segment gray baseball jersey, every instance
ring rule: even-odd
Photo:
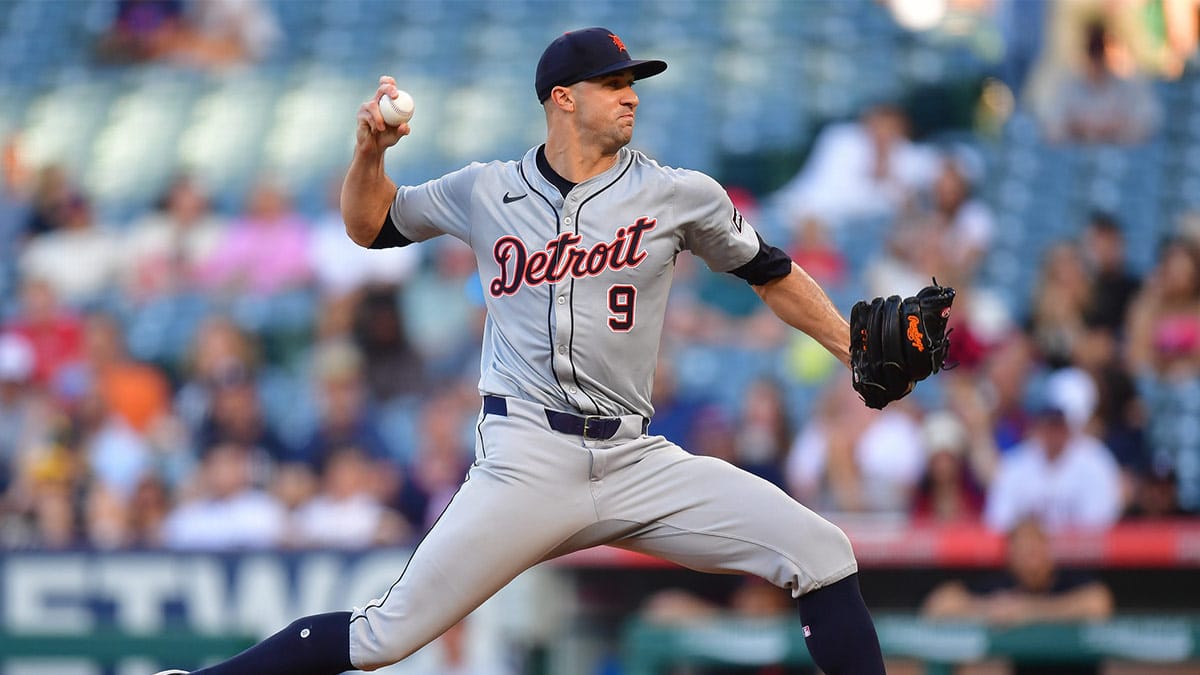
[[[755,231],[738,214],[722,187],[714,179],[695,171],[663,167],[640,152],[622,148],[612,168],[574,187],[565,198],[538,170],[535,147],[521,161],[477,163],[426,184],[398,189],[390,216],[402,235],[415,242],[447,232],[469,244],[476,254],[488,311],[484,340],[480,388],[483,392],[523,398],[556,408],[603,415],[636,414],[652,416],[650,393],[675,258],[681,250],[690,250],[720,273],[747,263],[760,249]]]
[[[646,435],[651,385],[675,258],[680,251],[691,250],[717,271],[737,270],[760,254],[760,241],[715,180],[696,172],[662,167],[639,152],[622,149],[613,168],[562,193],[538,168],[536,148],[518,162],[476,164],[422,185],[398,189],[389,218],[406,241],[420,241],[446,232],[468,243],[476,254],[488,310],[480,386],[485,401],[479,420],[474,462],[462,487],[415,551],[404,571],[383,596],[354,611],[350,626],[350,661],[366,671],[398,661],[441,634],[528,567],[578,549],[607,544],[654,555],[701,571],[758,575],[797,596],[848,576],[858,569],[848,540],[840,530],[768,482],[717,459],[692,455],[661,436]]]

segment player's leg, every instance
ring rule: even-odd
[[[468,478],[434,526],[417,547],[399,578],[382,596],[356,611],[305,617],[252,648],[223,663],[198,671],[196,675],[333,675],[352,669],[371,670],[400,661],[451,627],[524,570],[546,557],[548,553],[594,520],[595,514],[587,484],[589,455],[580,445],[547,433],[543,419],[538,426],[514,413],[508,417],[487,416],[481,424],[482,444]]]
[[[595,511],[587,485],[588,453],[575,441],[548,432],[543,412],[540,421],[510,407],[506,418],[488,415],[481,426],[482,448],[466,483],[416,549],[404,572],[382,597],[355,611],[350,623],[351,659],[358,669],[369,670],[398,662],[446,631],[525,570],[544,559],[549,552],[594,521]]]
[[[672,445],[662,444],[658,448],[643,453],[638,461],[606,478],[608,495],[601,505],[601,516],[642,524],[635,532],[612,544],[677,562],[688,567],[706,572],[755,574],[790,592],[798,598],[809,650],[818,666],[829,675],[871,675],[885,673],[875,629],[858,587],[856,561],[848,539],[839,528],[802,505],[770,483],[715,458],[693,456]]]

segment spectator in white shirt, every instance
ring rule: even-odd
[[[1082,530],[1099,530],[1107,528],[1119,518],[1123,505],[1120,476],[1117,463],[1106,446],[1086,431],[1095,403],[1095,384],[1078,369],[1064,369],[1050,378],[1045,402],[1038,411],[1028,437],[1002,458],[996,476],[989,489],[984,521],[992,529],[1005,533],[1024,518],[1036,517],[1047,531]]]
[[[815,217],[836,228],[846,221],[859,217],[893,214],[911,199],[915,191],[930,184],[939,169],[934,151],[909,141],[909,121],[904,112],[894,105],[881,104],[867,108],[857,121],[833,124],[820,131],[812,152],[801,171],[778,192],[776,197],[792,222],[798,225],[806,218]]]
[[[903,404],[894,404],[882,411],[874,411],[864,406],[848,383],[838,381],[820,404],[819,412],[797,437],[788,456],[785,470],[790,493],[807,506],[819,511],[881,513],[907,513],[915,485],[925,471],[926,455],[919,425]]]
[[[170,513],[164,524],[164,543],[168,548],[196,550],[257,549],[273,547],[279,543],[284,533],[286,518],[285,509],[274,497],[252,486],[251,453],[246,447],[231,443],[216,445],[207,452],[199,471],[200,484],[197,498],[179,506]]]
[[[305,548],[331,548],[356,549],[376,545],[397,544],[407,538],[411,531],[406,521],[398,514],[385,506],[378,494],[384,487],[377,472],[377,465],[360,449],[350,446],[337,450],[326,458],[321,492],[295,511],[291,516],[293,544]]]
[[[367,308],[365,298],[369,295],[392,295],[416,273],[421,261],[421,252],[413,246],[371,250],[361,247],[347,237],[339,206],[341,183],[340,177],[329,184],[326,208],[317,220],[310,239],[308,253],[320,295],[318,334],[325,338],[347,337],[353,333],[356,315]],[[391,380],[389,376],[371,372],[368,378]]]
[[[140,300],[151,300],[178,292],[192,290],[196,271],[202,262],[212,254],[223,235],[227,223],[213,212],[207,193],[195,178],[185,174],[174,179],[156,209],[132,223],[124,239],[125,261],[122,267],[123,290],[127,296]]]
[[[105,293],[112,289],[116,281],[122,254],[121,246],[110,230],[95,223],[91,206],[84,196],[77,194],[71,196],[58,207],[59,228],[31,238],[21,256],[19,263],[21,273],[27,278],[36,278],[46,281],[66,304],[77,307],[102,300]]]
[[[415,247],[400,247],[374,250],[362,248],[346,236],[345,227],[339,208],[341,179],[330,183],[326,209],[317,220],[310,243],[309,253],[318,285],[324,296],[331,299],[343,297],[369,285],[389,287],[399,286],[412,276],[420,262],[420,251]]]

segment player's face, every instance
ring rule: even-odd
[[[580,128],[594,138],[606,152],[613,152],[631,142],[639,98],[633,89],[634,78],[632,72],[627,70],[578,83],[575,88]]]

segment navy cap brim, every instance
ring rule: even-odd
[[[664,72],[667,68],[666,61],[652,59],[650,60],[632,60],[618,62],[604,68],[583,75],[569,82],[564,82],[555,86],[568,86],[575,83],[631,69],[635,80],[641,80]]]
[[[667,64],[661,60],[632,60],[628,61],[615,63],[610,66],[584,76],[577,81],[585,80],[631,69],[635,80],[645,79],[661,73],[667,69]]]

